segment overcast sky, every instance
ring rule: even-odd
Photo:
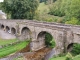
[[[3,2],[3,0],[0,0],[0,2]]]

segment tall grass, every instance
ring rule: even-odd
[[[5,40],[0,38],[0,45],[4,45],[16,42],[18,40],[16,39],[11,39]]]
[[[29,44],[29,41],[24,41],[22,42],[21,42],[17,44],[8,46],[0,49],[0,58],[4,57],[8,55],[16,52],[19,51],[25,47]]]

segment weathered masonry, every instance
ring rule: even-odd
[[[5,32],[10,32],[11,34],[15,34],[17,38],[21,39],[19,40],[31,39],[32,41],[30,46],[31,50],[35,51],[40,49],[44,47],[45,47],[45,41],[44,37],[46,32],[50,33],[54,38],[55,39],[56,47],[55,45],[56,53],[60,53],[64,52],[64,49],[66,51],[71,48],[71,46],[75,43],[80,43],[80,26],[67,25],[58,23],[55,23],[41,22],[29,20],[0,20],[0,29],[7,31]]]

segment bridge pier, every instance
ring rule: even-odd
[[[34,40],[36,41],[32,41],[30,44],[30,47],[32,51],[36,51],[45,47],[45,44],[38,42],[40,41]]]

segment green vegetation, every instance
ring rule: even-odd
[[[16,39],[12,39],[8,40],[2,39],[0,37],[0,45],[5,45],[16,42],[18,40]]]
[[[38,6],[38,0],[4,0],[3,5],[2,3],[2,8],[5,8],[3,10],[9,15],[11,16],[11,19],[33,19],[35,15],[35,12]]]
[[[18,43],[14,45],[10,45],[6,47],[0,49],[0,58],[8,55],[19,51],[25,47],[29,44],[29,41],[25,41]]]
[[[42,3],[39,3],[39,6],[36,12],[36,14],[35,19],[39,21],[43,21],[52,22],[62,22],[63,17],[56,16],[48,14],[49,12],[49,8],[53,5],[51,4],[46,5],[43,1]]]
[[[63,57],[54,57],[49,60],[66,60],[68,59],[66,59],[66,56],[61,56]],[[78,55],[69,59],[68,60],[74,60],[80,60],[80,55]]]
[[[49,11],[48,6],[50,5],[45,5],[44,2],[42,3],[40,3],[38,9],[39,13],[42,14],[48,13]]]
[[[63,23],[75,24],[75,23],[76,22],[72,20],[74,16],[75,20],[79,20],[78,21],[76,24],[77,25],[77,24],[80,25],[79,21],[80,22],[80,19],[79,15],[80,17],[79,11],[80,13],[80,7],[79,9],[80,2],[79,4],[80,0],[57,0],[52,6],[50,9],[50,10],[49,14],[62,17],[63,16],[65,16],[64,20],[62,21]],[[66,23],[66,21],[67,21],[67,22]],[[69,21],[69,22],[68,23],[68,21]],[[72,23],[72,22],[73,22],[73,23]]]
[[[65,22],[65,24],[70,24],[77,25],[75,24],[79,25],[80,24],[78,19],[73,17],[72,19],[71,17],[71,20]]]
[[[73,56],[68,52],[66,56],[66,59],[64,60],[73,60]]]
[[[80,55],[78,55],[74,57],[73,60],[80,60]]]
[[[52,60],[65,60],[65,59],[64,55],[63,57],[56,57],[49,59]]]
[[[55,41],[51,34],[47,33],[45,35],[45,43],[47,46],[48,47],[53,47],[51,48],[55,47]]]
[[[79,55],[80,53],[80,44],[75,43],[77,44],[73,44],[73,48],[71,52],[73,55]]]
[[[74,44],[73,43],[73,48],[71,52],[69,54],[69,51],[65,57],[65,55],[60,57],[54,57],[49,60],[61,60],[59,59],[64,60],[80,60],[80,44],[76,44],[78,43]]]
[[[22,57],[17,57],[19,58],[15,58],[12,60],[24,60],[24,58]]]
[[[35,19],[39,21],[55,22],[68,24],[79,25],[80,25],[80,13],[79,15],[80,11],[80,0],[4,0],[4,2],[2,3],[0,3],[0,8],[7,13],[10,18],[13,19]],[[73,50],[72,50],[70,55],[69,52],[66,56],[56,57],[51,58],[51,60],[61,60],[59,59],[64,60],[72,60],[72,57],[73,57],[73,60],[80,60],[80,54],[79,56],[80,52],[80,45],[78,44],[74,44],[73,46]],[[2,57],[7,55],[11,53],[11,52],[13,53],[15,51],[19,51],[17,50],[19,49],[15,50],[17,48],[15,47],[14,47],[15,45],[11,46],[5,47],[1,49],[0,50],[0,54],[1,54],[0,56]],[[47,32],[45,37],[46,41],[45,42],[48,47],[53,47],[55,46],[55,42],[52,36],[48,33]],[[16,42],[16,40],[0,40],[0,45],[5,45],[11,43]],[[21,45],[16,44],[17,47],[21,46],[20,47],[19,50],[23,48],[24,46],[25,48],[26,42],[23,43],[25,44],[21,43],[20,43]],[[38,4],[39,2],[39,6],[38,8]],[[73,54],[75,57],[72,56]],[[10,49],[8,48],[11,48],[11,51]],[[13,48],[14,48],[13,50],[12,49]],[[6,52],[5,50],[6,48]],[[3,50],[5,51],[2,51]],[[76,55],[78,56],[75,56]]]

